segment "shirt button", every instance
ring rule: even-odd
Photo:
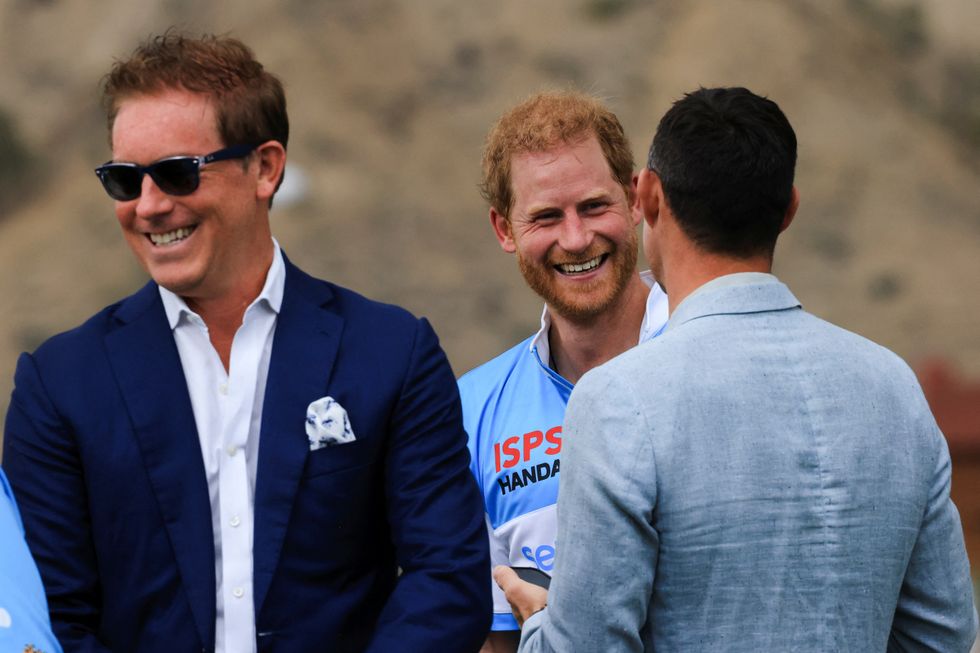
[[[231,519],[230,521],[230,525],[237,528],[240,524],[241,523],[240,519],[238,515],[234,515]]]
[[[240,587],[236,587],[238,588],[234,588],[233,592],[232,592],[235,598],[242,598],[244,594],[244,590]]]
[[[218,389],[220,394],[223,395],[228,395],[229,389],[229,388],[227,383],[223,383],[219,385]]]
[[[226,451],[229,457],[233,457],[236,455],[238,448],[234,445],[228,445],[226,449]]]

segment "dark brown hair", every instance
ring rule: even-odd
[[[661,120],[650,149],[648,167],[659,175],[668,204],[686,235],[705,251],[743,258],[764,254],[771,257],[784,218],[791,202],[798,143],[793,128],[777,104],[744,88],[700,88],[677,101]]]
[[[137,95],[147,95],[170,89],[181,89],[209,96],[215,100],[218,132],[225,145],[254,144],[275,140],[287,147],[289,129],[284,90],[279,79],[264,69],[247,46],[235,38],[210,35],[194,38],[169,30],[164,34],[149,38],[138,47],[128,59],[116,61],[103,83],[103,100],[107,114],[110,139],[113,126],[121,101]]]

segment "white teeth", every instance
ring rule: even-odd
[[[571,274],[591,271],[599,266],[602,260],[602,255],[588,261],[578,264],[560,264],[557,266],[564,274]]]
[[[149,234],[150,239],[154,245],[165,245],[182,240],[190,235],[194,228],[192,227],[185,227],[161,234]]]

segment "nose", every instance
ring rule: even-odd
[[[141,181],[141,196],[137,199],[136,210],[137,217],[147,219],[151,219],[156,216],[168,213],[173,209],[173,201],[171,196],[165,193],[158,187],[149,174],[145,174]]]
[[[561,225],[561,230],[559,236],[559,246],[566,251],[572,253],[582,252],[588,249],[593,238],[593,234],[586,222],[576,211],[569,211],[562,220]]]

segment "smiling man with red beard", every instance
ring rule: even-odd
[[[474,473],[484,495],[493,563],[533,568],[549,574],[556,558],[555,521],[561,446],[561,426],[567,401],[574,384],[586,371],[659,334],[667,320],[667,297],[648,274],[636,272],[639,214],[634,208],[635,190],[632,153],[619,120],[601,102],[587,95],[567,92],[538,94],[507,112],[489,132],[484,152],[482,193],[489,204],[490,223],[503,250],[515,255],[526,282],[546,302],[539,332],[461,378],[459,384]],[[494,620],[484,651],[515,651],[520,631],[507,602],[494,585]]]

